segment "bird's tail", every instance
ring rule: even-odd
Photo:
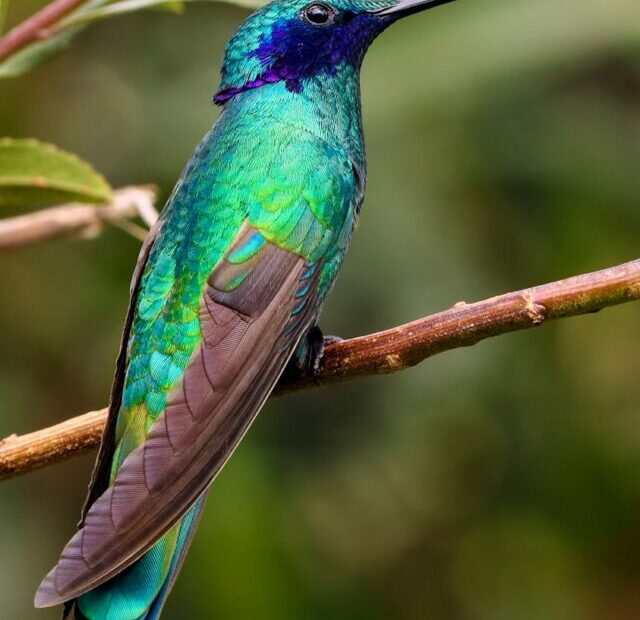
[[[176,525],[170,530],[141,558],[122,572],[100,586],[86,593],[65,607],[65,614],[62,618],[72,618],[76,620],[157,620],[185,558],[204,506],[206,499],[205,493]]]

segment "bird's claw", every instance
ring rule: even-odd
[[[343,338],[333,335],[325,336],[324,337],[320,331],[320,340],[313,358],[311,368],[311,372],[315,380],[319,381],[321,363],[323,359],[327,345],[329,345],[343,341]]]
[[[317,382],[319,379],[321,363],[324,356],[326,346],[344,340],[336,336],[324,336],[320,328],[316,325],[310,329],[301,341],[293,356],[293,361],[298,370],[311,375]]]

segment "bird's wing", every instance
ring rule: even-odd
[[[144,443],[127,457],[112,484],[89,508],[82,527],[64,549],[57,565],[44,579],[36,595],[36,607],[55,605],[78,596],[102,583],[135,561],[179,519],[206,489],[233,451],[271,391],[301,336],[314,320],[320,263],[310,263],[296,254],[267,241],[257,230],[245,223],[224,259],[218,263],[208,279],[200,304],[201,342],[191,358],[183,377],[170,392],[165,411],[152,427]]]
[[[162,214],[149,232],[141,248],[132,277],[130,289],[130,301],[122,335],[120,349],[116,363],[116,369],[111,392],[107,421],[102,435],[100,447],[89,486],[87,498],[82,510],[81,520],[77,527],[82,527],[84,520],[91,506],[95,501],[107,488],[109,484],[112,457],[115,449],[116,424],[122,402],[122,398],[126,374],[127,354],[128,344],[135,315],[135,309],[138,298],[142,275],[145,269],[150,254],[164,221]]]
[[[130,300],[122,335],[120,349],[116,364],[116,370],[113,382],[107,419],[102,435],[99,451],[97,456],[78,528],[82,527],[86,515],[93,502],[107,489],[109,482],[111,463],[116,443],[115,438],[117,420],[120,410],[126,373],[127,347],[135,314],[135,308],[139,293],[141,278],[147,263],[152,248],[157,238],[164,221],[162,214],[157,222],[153,225],[140,250],[136,265],[133,273],[130,288]],[[73,600],[66,603],[62,618],[67,618],[73,605]]]

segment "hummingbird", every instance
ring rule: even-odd
[[[108,418],[78,530],[36,592],[35,607],[65,604],[64,617],[92,620],[156,620],[182,567],[212,482],[239,443],[288,365],[312,373],[318,370],[325,342],[316,320],[341,267],[364,199],[366,172],[359,79],[363,58],[372,41],[399,18],[449,2],[445,0],[276,0],[256,11],[243,23],[226,47],[220,86],[213,101],[223,109],[217,121],[197,147],[141,249],[132,280],[130,301],[112,390]]]

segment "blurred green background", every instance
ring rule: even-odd
[[[640,307],[632,304],[484,342],[474,348],[454,351],[396,376],[376,377],[271,401],[217,482],[191,552],[163,617],[238,620],[248,619],[638,620],[640,605]],[[322,322],[325,332],[353,336],[400,323],[447,307],[637,258],[640,217],[640,8],[637,0],[467,0],[405,20],[375,42],[363,70],[363,106],[369,158],[369,185],[361,225]],[[247,12],[228,5],[196,3],[182,16],[153,11],[99,23],[82,33],[67,52],[21,78],[0,82],[0,135],[39,138],[81,155],[106,174],[112,185],[157,182],[165,199],[195,145],[219,113],[211,104],[224,44]],[[114,228],[94,241],[60,241],[0,256],[0,436],[29,431],[106,404],[138,242]],[[54,619],[58,610],[33,610],[33,591],[75,528],[94,454],[0,484],[0,616],[9,619]],[[10,5],[11,24],[45,3],[23,0]]]

